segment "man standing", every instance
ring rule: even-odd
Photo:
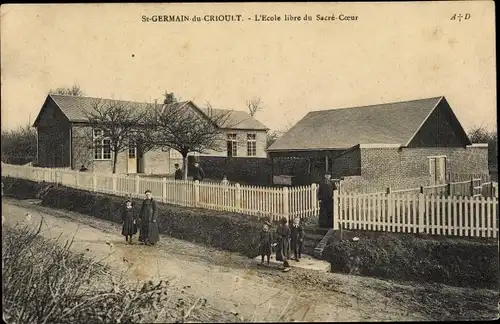
[[[183,178],[183,174],[181,169],[180,168],[178,163],[177,163],[173,166],[175,166],[175,172],[174,179],[177,180],[182,180]]]
[[[194,171],[193,180],[195,181],[197,180],[201,182],[204,179],[205,175],[203,169],[200,167],[198,162],[195,162],[194,165]]]
[[[320,205],[319,226],[323,228],[333,228],[333,191],[337,189],[335,185],[331,180],[331,174],[326,172],[325,177],[325,181],[319,185],[318,194],[318,198]]]

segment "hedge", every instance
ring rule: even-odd
[[[181,239],[239,253],[252,258],[258,255],[259,234],[261,229],[261,223],[254,217],[241,214],[175,206],[157,202],[160,233]],[[43,206],[68,210],[115,222],[120,224],[120,209],[124,205],[125,198],[106,194],[102,194],[60,186],[50,186],[41,197]],[[24,199],[37,197],[37,193],[49,184],[40,183],[19,179],[6,178],[2,177],[5,186],[4,192],[17,198]],[[133,203],[135,208],[139,209],[142,201],[134,198]]]
[[[468,240],[445,238],[435,239],[431,237],[424,238],[411,234],[379,233],[375,235],[365,235],[361,231],[354,232],[350,231],[340,240],[338,234],[332,237],[324,251],[324,256],[331,264],[333,272],[348,273],[389,279],[433,282],[456,286],[479,288],[497,289],[499,281],[499,267],[498,244]],[[359,237],[359,241],[352,241],[353,236]]]

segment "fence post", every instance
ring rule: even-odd
[[[333,213],[332,217],[333,223],[333,230],[338,230],[339,226],[338,226],[340,219],[340,208],[339,194],[339,190],[334,190],[333,193]]]
[[[316,216],[317,208],[318,204],[317,203],[317,191],[316,184],[314,183],[312,183],[311,188],[311,194],[310,198],[311,200],[312,216]]]
[[[451,183],[448,183],[447,186],[447,190],[446,188],[447,193],[447,197],[448,197],[452,195],[452,189],[451,191],[452,186],[451,188]]]
[[[78,188],[79,184],[79,175],[80,175],[79,171],[76,171],[75,174],[75,188]]]
[[[472,175],[470,183],[470,195],[471,197],[474,196],[474,179]]]
[[[97,190],[97,174],[95,173],[93,173],[93,181],[92,179],[93,191],[96,192]]]
[[[387,205],[388,209],[387,214],[388,221],[391,223],[393,223],[393,208],[392,199],[391,188],[389,187],[387,188],[386,189],[387,201]]]
[[[162,179],[162,199],[165,204],[167,201],[167,179],[168,178],[164,177]]]
[[[194,181],[195,197],[195,207],[197,207],[199,202],[199,181],[197,180]]]
[[[283,200],[283,215],[288,221],[289,215],[289,192],[288,187],[283,187],[282,193],[283,197],[282,202]]]
[[[240,212],[241,206],[241,194],[240,185],[241,184],[237,183],[235,185],[235,204],[236,212]]]
[[[140,179],[139,175],[135,175],[135,191],[136,195],[140,195]]]
[[[113,193],[116,193],[117,189],[117,180],[116,175],[114,172],[112,175],[112,189]]]
[[[423,233],[425,230],[424,218],[425,216],[425,197],[423,193],[423,187],[421,187],[421,191],[418,195],[418,233]]]

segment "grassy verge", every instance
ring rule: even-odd
[[[368,235],[360,231],[345,231],[341,240],[338,235],[334,235],[325,249],[324,253],[333,266],[331,271],[390,279],[433,282],[456,286],[477,288],[498,289],[499,268],[498,245],[491,242],[445,238],[421,237],[410,234],[378,233],[374,235]],[[353,236],[358,236],[359,241],[352,241]]]
[[[122,283],[115,283],[107,267],[80,254],[74,254],[69,251],[71,241],[62,247],[54,241],[43,239],[40,234],[41,222],[37,229],[17,226],[4,228],[2,235],[2,274],[4,315],[6,322],[21,323],[45,323],[56,322],[61,323],[94,322],[98,323],[111,322],[136,322],[143,318],[143,313],[152,315],[167,296],[166,283],[148,284],[137,287],[129,287]]]

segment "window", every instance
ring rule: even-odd
[[[256,134],[247,134],[247,156],[256,156]]]
[[[105,137],[105,133],[101,130],[94,130],[94,159],[97,160],[111,160],[111,141],[109,138]]]
[[[130,159],[134,159],[136,158],[137,148],[135,143],[134,143],[132,139],[129,144],[128,153],[128,158]]]
[[[228,134],[227,137],[227,153],[228,157],[236,157],[237,155],[237,135],[235,134]]]
[[[430,156],[432,157],[428,157],[429,163],[429,172],[431,180],[431,184],[442,184],[446,182],[447,163],[446,158],[445,156]]]

